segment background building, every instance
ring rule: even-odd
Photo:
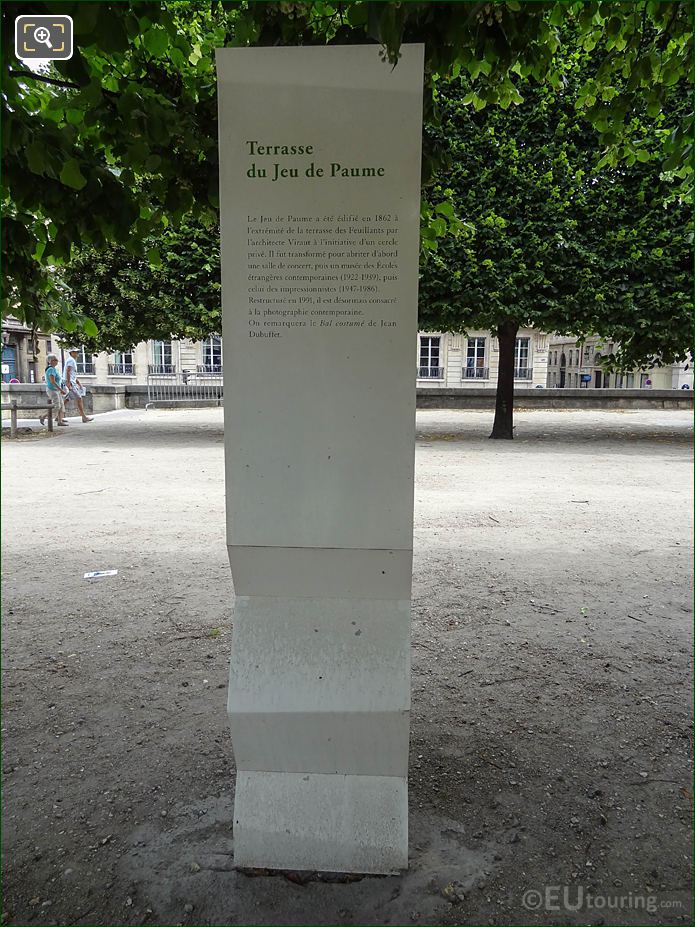
[[[499,359],[498,339],[489,332],[480,330],[464,335],[448,333],[424,332],[418,334],[417,387],[496,388]],[[520,387],[545,387],[547,378],[548,335],[529,329],[521,329],[516,340],[515,357],[515,384]]]
[[[677,389],[694,387],[692,363],[625,373],[604,373],[600,359],[614,350],[615,344],[592,336],[581,346],[575,340],[523,328],[516,339],[515,360],[515,383],[517,387],[580,388]],[[77,360],[79,377],[87,384],[111,385],[122,384],[146,385],[148,375],[221,373],[223,365],[222,337],[212,335],[201,341],[169,339],[141,342],[129,351],[90,353],[82,348]],[[496,388],[499,359],[498,339],[488,331],[479,330],[464,335],[441,332],[422,332],[418,334],[415,360],[417,387],[422,388]],[[24,383],[42,381],[46,355],[53,349],[64,362],[65,353],[58,339],[38,333],[32,341],[30,329],[10,316],[3,321],[2,380],[8,383],[12,378]]]
[[[111,384],[126,383],[144,385],[151,374],[220,373],[223,365],[222,338],[216,334],[202,341],[180,340],[151,341],[141,342],[129,351],[91,353],[82,348],[77,359],[78,374],[85,383]],[[418,387],[496,387],[499,354],[497,340],[489,331],[475,331],[466,336],[448,333],[424,332],[417,336],[415,371]],[[30,364],[27,343],[29,331],[18,323],[6,332],[11,345],[13,361],[3,379],[8,383],[10,373],[22,382],[31,382],[30,369],[37,383],[41,381],[47,351],[54,350],[64,360],[64,351],[58,341],[42,335],[38,336],[37,360]],[[546,386],[548,335],[524,329],[516,340],[515,378],[519,386]]]
[[[131,351],[90,353],[83,350],[77,359],[78,373],[85,382],[91,379],[98,384],[116,384],[121,383],[146,384],[148,375],[157,374],[218,373],[222,372],[222,340],[220,336],[212,335],[202,341],[182,340],[151,340],[139,343]]]
[[[629,372],[607,373],[601,367],[602,358],[614,351],[617,345],[613,342],[608,342],[596,337],[590,337],[581,345],[575,340],[553,335],[549,340],[547,388],[615,388],[636,389],[640,388],[667,389],[693,388],[693,373],[692,362],[655,368],[644,371],[637,370]]]
[[[81,346],[77,361],[78,374],[85,383],[97,383],[101,385],[124,383],[143,385],[147,383],[148,374],[163,373],[219,373],[222,369],[222,338],[213,334],[202,341],[180,340],[151,341],[141,342],[129,351],[91,353]],[[33,347],[28,327],[11,318],[3,320],[2,380],[9,383],[12,378],[24,383],[42,381],[47,353],[53,350],[64,363],[65,355],[63,340],[38,333]]]
[[[2,320],[2,382],[9,382],[14,379],[24,383],[40,382],[44,374],[46,353],[51,350],[51,338],[39,332],[32,338],[31,329],[12,316]]]

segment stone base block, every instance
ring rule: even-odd
[[[408,857],[407,779],[402,777],[303,773],[239,771],[237,775],[234,817],[234,857],[236,866],[342,872],[390,874],[407,867]]]
[[[249,713],[335,712],[339,713],[408,711],[410,704],[410,601],[325,598],[264,597],[254,596],[235,598],[228,707],[230,715]]]
[[[409,745],[409,710],[384,712],[360,712],[246,713],[230,713],[232,740],[238,770],[304,772],[399,777],[407,774]]]
[[[234,835],[237,866],[386,874],[407,866],[407,771],[410,697],[409,674],[410,601],[401,600],[335,597],[338,588],[332,587],[328,596],[238,596],[235,605],[228,706],[237,770]],[[313,558],[309,558],[309,572],[314,572]]]

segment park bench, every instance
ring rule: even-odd
[[[48,431],[52,433],[54,429],[53,426],[53,404],[51,400],[47,400],[46,405],[23,406],[19,407],[16,399],[8,403],[2,403],[0,407],[1,411],[10,411],[10,438],[16,438],[18,430],[17,426],[18,416],[18,409],[30,411],[47,411],[47,423]]]

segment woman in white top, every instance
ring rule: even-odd
[[[77,377],[77,366],[76,357],[79,352],[77,348],[73,347],[67,349],[68,356],[65,362],[63,374],[64,385],[68,392],[68,398],[75,399],[83,423],[92,422],[93,418],[87,416],[84,409],[83,397],[86,393],[86,389],[82,385]]]

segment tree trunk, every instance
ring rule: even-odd
[[[499,362],[494,423],[490,438],[497,439],[513,439],[514,372],[516,335],[518,331],[518,325],[511,321],[506,321],[498,325],[497,332],[499,348]]]

